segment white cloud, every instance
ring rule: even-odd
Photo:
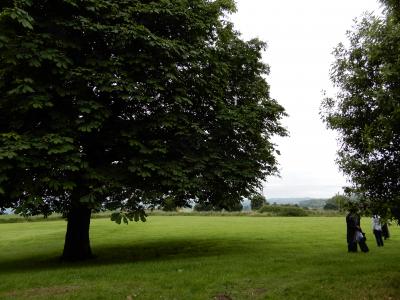
[[[283,121],[290,133],[290,137],[275,140],[282,154],[280,160],[281,178],[270,178],[264,188],[264,194],[268,197],[329,197],[340,191],[347,182],[334,163],[337,146],[334,133],[326,130],[319,116],[319,108],[322,98],[321,90],[333,91],[329,78],[329,69],[334,59],[331,53],[337,44],[346,40],[345,32],[352,27],[353,19],[360,16],[365,11],[382,11],[377,0],[338,0],[334,1],[308,0],[301,1],[291,0],[284,1],[256,0],[236,0],[238,12],[230,17],[245,39],[257,37],[269,44],[263,60],[271,66],[271,73],[267,80],[271,87],[271,96],[279,101],[286,109],[290,116]]]

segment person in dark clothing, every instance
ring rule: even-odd
[[[385,240],[389,238],[390,236],[389,230],[388,228],[388,224],[386,223],[385,222],[382,226],[382,236],[383,236]]]
[[[357,232],[361,230],[360,227],[360,217],[357,212],[357,209],[353,207],[349,208],[349,212],[346,217],[347,232],[347,236],[348,252],[357,252],[357,240],[356,236]]]
[[[360,216],[356,207],[355,206],[350,207],[348,215],[346,216],[347,232],[347,236],[348,252],[357,252],[357,244],[358,244],[362,252],[368,252],[369,249],[366,243],[366,238],[360,226]]]

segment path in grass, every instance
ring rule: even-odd
[[[400,299],[400,229],[395,226],[390,227],[392,236],[382,249],[376,247],[370,228],[369,219],[363,218],[363,226],[369,237],[370,253],[350,254],[346,252],[344,219],[335,217],[271,218],[257,217],[217,217],[173,216],[163,217],[153,216],[145,223],[136,223],[128,225],[117,225],[105,219],[92,220],[91,237],[93,250],[98,257],[86,263],[60,263],[57,258],[62,249],[66,223],[61,221],[7,224],[0,224],[0,299],[233,299]]]

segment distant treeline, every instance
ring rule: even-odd
[[[335,210],[341,211],[346,210],[348,204],[350,200],[350,198],[346,196],[338,194],[328,199],[312,199],[299,202],[298,206],[305,208],[314,209]]]
[[[322,209],[325,205],[326,204],[328,199],[312,199],[308,200],[300,201],[298,205],[301,207],[307,208],[318,209]]]

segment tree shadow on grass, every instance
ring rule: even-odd
[[[94,258],[85,261],[75,262],[69,262],[63,261],[53,253],[42,253],[39,255],[14,259],[5,261],[0,261],[0,274],[14,273],[30,271],[36,271],[90,267],[117,264],[148,262],[172,260],[181,260],[204,257],[221,256],[230,254],[241,253],[249,250],[244,247],[243,243],[236,240],[219,240],[215,239],[201,240],[186,240],[177,239],[173,240],[166,240],[155,242],[143,242],[135,244],[106,244],[93,247]]]

